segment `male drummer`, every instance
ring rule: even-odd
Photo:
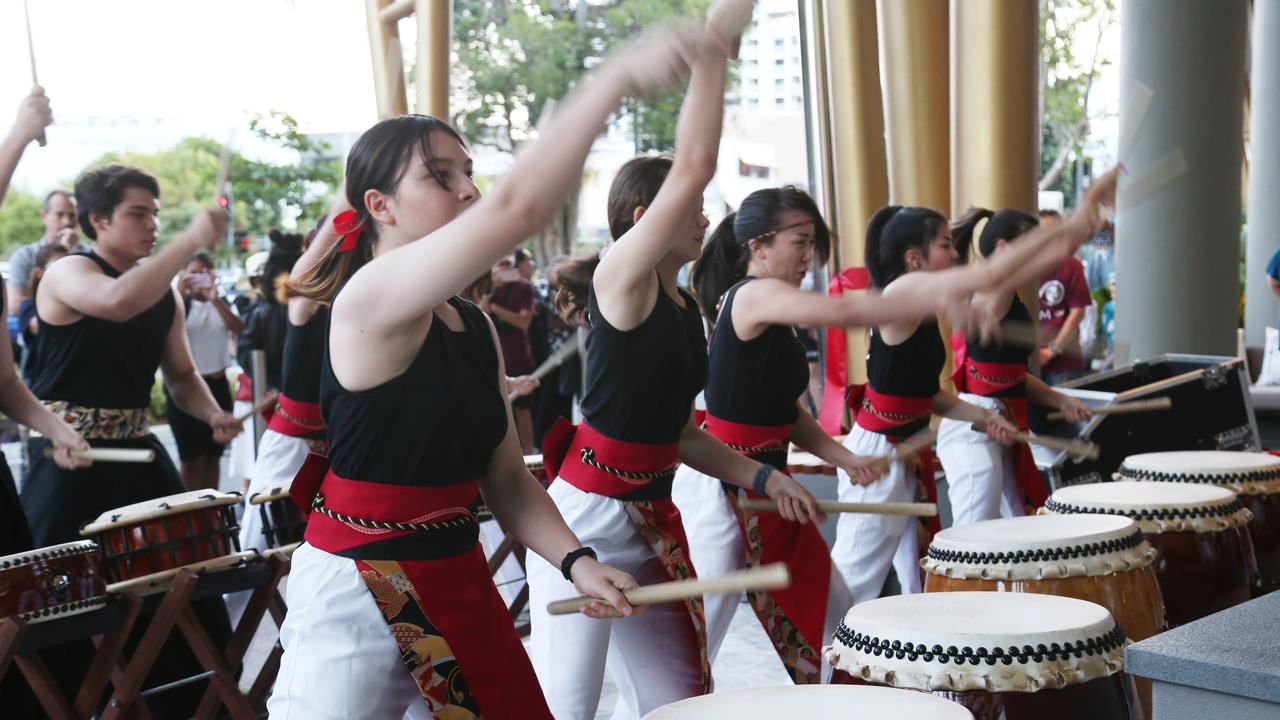
[[[197,250],[210,248],[225,234],[225,210],[201,211],[181,234],[150,258],[157,242],[160,189],[155,179],[139,169],[115,165],[86,173],[75,185],[79,226],[93,244],[88,255],[71,255],[48,267],[36,295],[38,322],[37,351],[42,360],[31,385],[36,396],[95,447],[149,448],[155,451],[155,462],[144,464],[98,463],[86,469],[64,470],[43,456],[50,440],[34,436],[29,443],[30,470],[22,490],[22,500],[37,548],[79,539],[79,527],[112,509],[185,491],[172,460],[148,427],[148,410],[157,367],[161,369],[172,399],[188,414],[205,420],[213,429],[215,441],[225,444],[241,430],[232,416],[221,409],[195,369],[186,336],[183,306],[170,282]],[[229,635],[228,620],[221,599],[194,604],[212,635]],[[192,674],[182,663],[163,654],[155,666],[185,676]],[[167,713],[153,703],[150,708],[159,717],[189,717],[192,709],[180,704]],[[156,697],[182,703],[178,692],[166,692]],[[204,689],[193,685],[187,693]]]

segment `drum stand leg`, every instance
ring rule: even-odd
[[[289,567],[288,561],[278,556],[272,556],[267,561],[273,572],[268,582],[255,589],[251,595],[240,621],[221,656],[225,667],[231,671],[231,691],[251,710],[257,705],[240,693],[235,679],[242,668],[243,657],[273,600],[273,596],[278,596],[277,588]],[[209,649],[213,647],[202,627],[195,619],[193,612],[187,607],[179,624],[194,649],[196,639],[190,634],[198,632]],[[220,704],[218,699],[222,692],[216,692],[212,683],[203,697],[195,718],[213,718]],[[206,669],[214,669],[206,665]]]
[[[16,618],[0,619],[0,678],[3,678],[8,671],[22,641],[28,630],[27,624]]]
[[[514,555],[521,570],[525,572],[525,548],[517,542],[513,535],[507,533],[488,561],[491,576],[495,575],[508,557]],[[509,608],[509,612],[513,622],[517,620],[527,604],[529,595],[529,589],[527,581],[512,602]],[[522,637],[528,636],[531,630],[530,623],[516,624],[517,633]]]
[[[282,643],[277,639],[256,679],[253,683],[247,695],[250,703],[254,707],[261,707],[273,685],[280,667],[283,653]],[[282,627],[287,611],[287,607],[277,588],[272,594],[268,609],[277,627]]]
[[[134,593],[127,593],[118,600],[124,608],[124,620],[120,628],[106,635],[98,636],[93,639],[96,649],[95,657],[86,675],[85,681],[76,698],[75,705],[76,718],[88,718],[92,716],[117,665],[126,642],[140,614],[143,601]]]

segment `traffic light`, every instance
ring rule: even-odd
[[[225,209],[229,208],[230,204],[229,198],[225,195],[218,195],[217,202],[219,206]]]

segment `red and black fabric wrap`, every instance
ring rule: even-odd
[[[883,435],[894,444],[902,442],[915,432],[922,422],[926,425],[932,413],[933,396],[923,397],[905,397],[881,394],[867,385],[854,385],[849,388],[847,401],[856,425],[868,431]],[[917,474],[927,502],[937,503],[937,489],[935,475],[935,459],[931,449],[927,448],[917,452],[918,463]],[[939,519],[935,516],[926,519],[926,524],[932,534],[941,531]]]

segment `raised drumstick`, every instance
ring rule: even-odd
[[[1172,409],[1171,399],[1167,397],[1153,399],[1128,402],[1092,409],[1092,415],[1113,415],[1165,410]],[[1053,421],[1066,419],[1064,413],[1059,411],[1054,411],[1047,414],[1047,419]]]
[[[852,513],[933,517],[938,515],[937,505],[933,503],[875,502],[868,503],[855,502],[817,501],[816,508],[823,513]],[[778,512],[777,504],[770,500],[745,499],[738,502],[741,508],[750,512]]]
[[[23,0],[23,6],[29,55],[32,83],[33,87],[39,85],[38,81],[34,48],[29,15],[29,10],[27,6],[27,0]],[[38,145],[42,147],[46,145],[46,136],[42,129],[37,139]]]
[[[548,358],[536,369],[531,373],[531,377],[540,381],[544,377],[562,364],[569,358],[578,352],[579,342],[576,336],[574,337]],[[512,392],[508,396],[508,401],[513,401],[519,397],[520,393]]]
[[[634,606],[645,605],[684,600],[705,595],[786,588],[790,586],[790,574],[784,563],[773,563],[768,565],[732,572],[715,578],[682,580],[639,587],[623,593],[628,602]],[[550,615],[563,615],[576,613],[592,602],[605,602],[598,598],[584,596],[576,598],[555,601],[548,604],[547,610]]]
[[[278,398],[278,394],[274,393],[268,393],[259,403],[249,410],[235,418],[236,423],[242,423],[248,420],[254,416],[265,411],[274,406]]]
[[[1099,457],[1099,449],[1097,445],[1077,439],[1068,441],[1053,437],[1039,436],[1021,432],[1014,432],[1009,434],[1014,441],[1051,448],[1065,452],[1078,460],[1088,459],[1095,460]],[[985,422],[972,423],[972,429],[976,432],[985,433],[987,429]]]
[[[155,451],[148,449],[114,448],[91,448],[87,450],[72,450],[70,454],[73,458],[90,460],[96,462],[149,463],[155,460]],[[46,447],[43,454],[47,458],[52,458],[55,453],[55,447]]]

